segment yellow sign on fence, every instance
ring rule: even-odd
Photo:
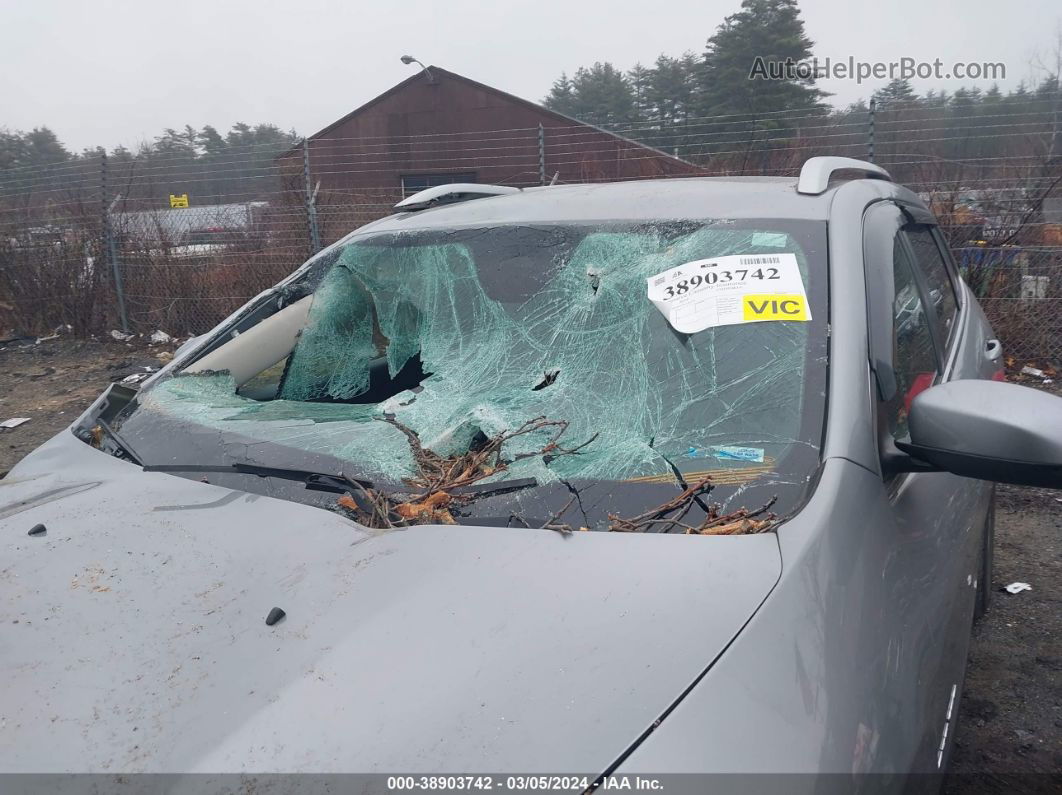
[[[189,208],[189,198],[187,192],[186,194],[178,195],[170,194],[169,198],[171,208]]]

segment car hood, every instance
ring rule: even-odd
[[[143,470],[93,450],[67,432],[52,440],[0,481],[0,536],[4,547],[0,591],[0,672],[5,688],[0,725],[0,772],[541,771],[602,772],[640,736],[720,654],[769,593],[781,571],[775,536],[707,537],[581,532],[566,537],[544,529],[424,526],[398,531],[370,531],[328,511]],[[276,606],[287,612],[279,623],[267,627],[265,617]],[[47,526],[46,536],[27,535],[38,522]]]

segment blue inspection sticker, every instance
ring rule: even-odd
[[[713,456],[718,459],[725,460],[737,460],[741,461],[762,463],[764,460],[764,448],[732,446],[717,446],[711,448]]]
[[[706,458],[713,457],[720,460],[729,460],[762,463],[764,459],[764,449],[760,448],[735,446],[720,446],[702,447],[690,446],[684,454],[685,458]]]

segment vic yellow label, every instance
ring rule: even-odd
[[[188,194],[176,195],[170,193],[170,204],[171,208],[189,208],[189,199]]]
[[[743,297],[743,318],[745,322],[768,320],[787,320],[804,321],[808,320],[808,315],[805,296],[798,294],[748,294]]]

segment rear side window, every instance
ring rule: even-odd
[[[938,364],[927,312],[915,277],[914,266],[907,252],[898,239],[894,249],[894,296],[893,301],[894,369],[898,390],[888,408],[889,428],[894,438],[901,438],[907,435],[907,417],[911,403],[916,395],[933,384],[937,374]]]
[[[932,305],[930,314],[941,343],[947,344],[953,332],[957,310],[956,294],[944,258],[932,233],[930,227],[921,225],[906,226],[903,232],[910,244],[915,256],[917,266],[924,278],[929,299]]]

